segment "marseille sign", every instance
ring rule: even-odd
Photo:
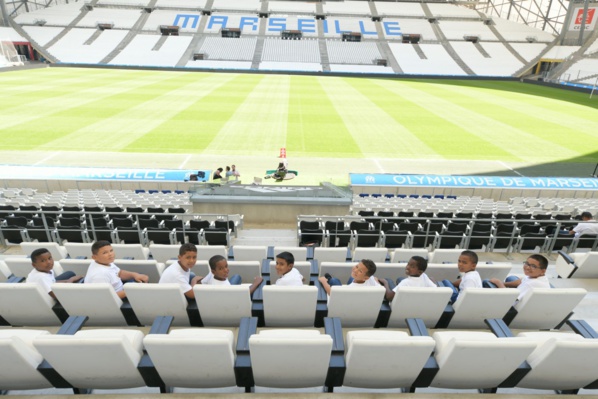
[[[266,32],[281,32],[285,30],[299,30],[305,33],[317,33],[317,21],[313,18],[308,18],[300,17],[289,19],[282,17],[271,17],[267,19]],[[239,19],[234,18],[234,22],[229,21],[229,16],[223,15],[210,15],[206,25],[206,30],[230,28],[236,28],[246,31],[258,32],[260,19],[257,17],[244,16]],[[353,32],[355,31],[355,25],[351,24],[351,29],[347,25],[347,21],[333,18],[322,20],[323,30],[323,34],[339,34]],[[197,29],[201,16],[202,15],[189,13],[190,14],[177,14],[172,25],[178,26],[182,29]],[[358,32],[365,36],[376,36],[378,35],[371,20],[367,19],[356,19],[359,28]],[[403,36],[398,22],[388,21],[383,21],[382,26],[387,36]]]
[[[0,179],[46,180],[100,180],[123,181],[180,181],[189,180],[191,174],[197,174],[197,170],[140,169],[122,168],[87,168],[47,167],[2,165],[0,168]],[[209,179],[211,170],[204,170],[205,177]]]
[[[456,188],[517,188],[540,189],[568,189],[572,190],[579,189],[587,189],[594,190],[598,189],[598,179],[592,178],[524,177],[484,176],[453,176],[441,175],[365,174],[361,174],[351,173],[350,178],[351,184],[357,186],[386,186],[409,187],[433,187]]]

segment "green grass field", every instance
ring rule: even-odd
[[[146,71],[102,69],[45,68],[0,73],[0,151],[5,163],[53,165],[213,168],[236,162],[241,170],[258,176],[264,168],[273,169],[280,147],[286,147],[291,167],[299,169],[303,185],[325,180],[345,183],[348,172],[428,173],[485,173],[523,169],[546,164],[573,170],[567,164],[583,165],[595,163],[598,150],[598,96],[591,100],[587,94],[515,82],[491,81],[405,80],[340,77]]]

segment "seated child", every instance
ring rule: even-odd
[[[58,276],[54,276],[54,261],[51,254],[47,248],[38,248],[31,253],[31,258],[33,269],[28,275],[26,279],[26,283],[39,283],[52,298],[57,299],[51,289],[51,285],[56,282],[61,283],[74,283],[80,281],[84,276],[76,276],[74,272],[70,271],[65,272]]]
[[[303,277],[298,270],[294,268],[294,257],[292,253],[288,252],[282,252],[276,256],[276,271],[279,277],[275,284],[281,286],[303,286]]]
[[[406,278],[401,278],[397,279],[397,287],[391,288],[392,281],[389,281],[385,279],[380,279],[380,284],[386,288],[385,298],[390,302],[394,297],[398,287],[437,287],[437,285],[429,278],[425,272],[427,268],[427,260],[420,256],[412,256],[410,259],[405,268]]]
[[[179,249],[178,261],[166,268],[160,278],[159,283],[178,283],[187,298],[191,299],[195,298],[192,287],[199,282],[203,278],[200,276],[195,276],[191,271],[197,260],[197,249],[195,245],[191,243],[184,243]]]
[[[494,278],[489,280],[484,280],[484,285],[492,287],[493,285],[498,288],[517,288],[520,292],[517,300],[521,300],[527,292],[534,288],[551,288],[548,278],[545,275],[549,261],[543,256],[539,254],[534,254],[529,256],[523,264],[523,269],[525,276],[522,280],[515,276],[510,276],[506,278],[504,283],[498,279]]]
[[[475,270],[478,261],[478,257],[476,253],[469,250],[464,250],[458,258],[458,269],[462,276],[461,278],[453,282],[445,280],[439,283],[439,286],[446,286],[452,288],[454,292],[451,298],[451,302],[454,303],[458,297],[459,293],[469,288],[482,288],[482,282],[479,273]]]
[[[367,259],[363,259],[351,269],[351,276],[348,282],[348,286],[376,286],[380,285],[379,281],[374,275],[376,271],[376,264],[371,260]],[[319,277],[319,280],[327,294],[330,295],[331,290],[331,286],[342,285],[339,279],[333,277],[327,274],[325,277]]]
[[[96,283],[110,283],[113,287],[118,297],[122,299],[126,297],[123,287],[123,282],[132,281],[142,283],[146,283],[150,280],[147,275],[119,269],[114,263],[115,258],[115,254],[110,242],[101,240],[92,244],[92,257],[93,261],[89,267],[84,282],[85,284]]]
[[[210,273],[198,282],[203,285],[241,285],[241,279],[240,275],[236,274],[228,278],[229,273],[228,262],[222,255],[215,255],[209,259]],[[250,295],[254,292],[263,280],[261,276],[256,276],[250,288]]]

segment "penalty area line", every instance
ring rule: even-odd
[[[501,161],[496,161],[500,164],[512,171],[518,175],[522,177],[526,177],[509,166],[505,163]]]
[[[183,169],[190,159],[192,155],[190,153],[179,166],[178,168],[181,169]]]
[[[32,165],[32,166],[36,166],[41,164],[58,155],[62,152],[59,151],[58,152],[54,152],[44,158],[43,158]]]

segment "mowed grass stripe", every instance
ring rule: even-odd
[[[200,153],[211,143],[241,104],[245,102],[248,96],[263,77],[259,75],[212,74],[205,74],[215,87],[208,87],[209,93],[196,97],[193,103],[143,136],[131,143],[121,150],[134,152],[185,153]],[[227,79],[224,83],[216,85],[214,84],[221,79]],[[250,145],[247,150],[254,146]]]
[[[39,147],[39,149],[82,148],[91,145],[90,139],[94,140],[93,145],[105,150],[117,151],[124,148],[174,116],[187,107],[196,102],[197,98],[208,93],[216,88],[219,84],[223,84],[232,79],[232,76],[218,75],[198,75],[193,79],[189,79],[190,76],[175,76],[176,81],[170,81],[170,90],[162,90],[156,91],[154,96],[145,97],[145,101],[137,101],[119,112],[96,122],[85,126],[67,135]]]
[[[336,112],[332,103],[332,99],[328,97],[318,81],[311,76],[291,76],[291,82],[287,128],[287,150],[295,156],[340,157],[362,157],[362,153],[340,117]]]
[[[48,97],[33,102],[26,107],[18,107],[3,110],[4,115],[0,122],[0,133],[10,128],[10,132],[17,132],[17,135],[8,135],[0,134],[0,145],[17,145],[19,149],[32,148],[70,133],[92,122],[94,118],[100,120],[107,116],[105,109],[109,109],[113,113],[125,111],[126,108],[115,109],[111,100],[118,94],[141,88],[145,86],[157,85],[166,80],[171,79],[175,76],[158,72],[148,76],[137,79],[129,79],[117,82],[96,79],[88,84],[85,89],[62,95],[54,95],[48,92]],[[155,91],[159,92],[163,91],[163,87],[158,86]]]
[[[417,82],[407,82],[399,89],[407,98],[417,98],[420,105],[434,113],[467,131],[496,146],[501,147],[512,155],[511,160],[554,160],[560,157],[566,158],[576,154],[565,148],[540,139],[526,131],[512,127],[503,121],[509,115],[502,115],[488,109],[494,106],[484,103],[481,99],[458,97],[436,85],[428,85]],[[479,159],[501,159],[491,154],[479,154]],[[461,143],[464,149],[477,152],[466,143]],[[533,148],[542,148],[542,152],[529,150]]]
[[[538,137],[544,140],[550,141],[581,154],[591,148],[598,149],[598,111],[586,108],[584,117],[571,115],[553,107],[547,107],[548,103],[556,101],[547,101],[539,97],[510,92],[498,94],[495,90],[487,90],[479,89],[475,91],[462,87],[445,85],[444,88],[460,96],[466,96],[472,98],[476,98],[481,94],[485,103],[491,104],[500,109],[514,120],[523,122],[530,132],[532,131]],[[579,139],[574,141],[570,140],[571,135],[579,135]]]
[[[265,75],[228,119],[217,134],[205,149],[206,153],[226,154],[266,155],[278,154],[279,147],[286,147],[286,137],[290,79],[289,75]]]
[[[436,152],[416,137],[405,127],[381,109],[369,98],[363,95],[348,83],[352,78],[318,78],[327,95],[333,99],[333,106],[342,119],[347,129],[351,134],[364,156],[369,157],[438,157]]]
[[[460,127],[432,112],[420,104],[416,93],[409,91],[409,96],[403,94],[402,88],[405,84],[400,81],[378,80],[373,85],[371,80],[359,79],[351,80],[351,84],[362,93],[416,136],[429,147],[446,159],[478,159],[478,153],[492,154],[498,157],[509,157],[508,153],[501,148],[490,143],[476,135],[464,130]],[[476,148],[476,153],[463,151],[463,144],[465,141],[470,148]]]
[[[0,86],[6,96],[0,96],[0,112],[13,115],[20,110],[35,107],[37,111],[45,105],[44,100],[50,98],[74,96],[91,86],[111,85],[118,82],[126,83],[131,78],[132,74],[117,73],[112,73],[108,71],[96,70],[72,70],[65,68],[47,68],[31,72],[40,72],[34,78],[20,85],[13,86],[12,89],[5,90],[5,85],[2,80],[3,75],[10,74],[0,74]],[[31,117],[36,114],[30,112]],[[58,107],[55,102],[54,108]],[[137,74],[134,79],[138,79]]]

